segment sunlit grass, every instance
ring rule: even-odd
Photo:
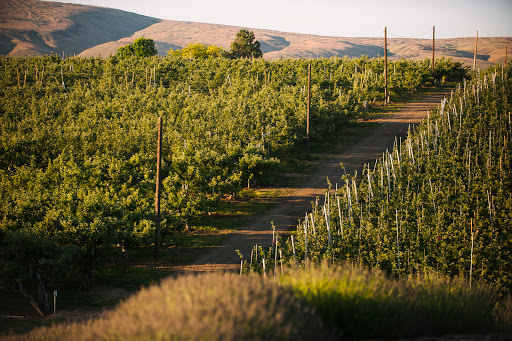
[[[495,309],[499,301],[498,291],[490,285],[479,283],[469,288],[467,281],[459,279],[451,279],[434,274],[427,276],[393,279],[378,270],[354,269],[346,267],[312,267],[307,271],[299,270],[290,272],[282,277],[281,282],[286,287],[292,288],[297,296],[305,300],[314,307],[328,325],[335,328],[349,338],[397,338],[441,335],[451,333],[486,333],[504,327],[497,314],[506,315],[506,309],[511,309],[512,305],[509,301],[500,312]]]
[[[280,277],[251,275],[240,276],[209,273],[198,275],[186,275],[164,280],[157,284],[144,288],[98,319],[78,324],[43,327],[26,334],[11,337],[16,340],[139,340],[293,340],[356,339],[377,338],[392,339],[449,334],[483,334],[506,331],[510,326],[512,298],[501,299],[495,287],[482,283],[473,283],[471,290],[466,281],[435,275],[397,279],[386,276],[382,271],[347,266],[311,266],[306,270],[290,270]]]

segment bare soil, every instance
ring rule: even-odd
[[[340,186],[344,181],[340,178],[345,174],[340,165],[341,161],[347,173],[352,174],[356,171],[361,174],[364,164],[373,163],[388,149],[392,150],[395,139],[399,140],[406,136],[408,129],[427,117],[427,111],[437,107],[444,97],[450,97],[450,90],[427,93],[412,103],[406,104],[396,112],[374,121],[382,124],[370,135],[360,140],[339,153],[317,161],[318,169],[315,173],[304,180],[304,185],[279,199],[279,204],[265,214],[257,218],[238,231],[231,233],[222,245],[210,248],[202,254],[190,265],[176,267],[175,270],[184,272],[221,271],[235,271],[239,269],[241,259],[235,250],[239,250],[246,261],[250,258],[251,250],[255,245],[262,246],[270,246],[272,242],[272,221],[277,231],[282,234],[295,229],[299,220],[304,218],[307,212],[311,211],[312,203],[318,198],[323,197],[328,187],[327,177],[334,188],[336,182]]]

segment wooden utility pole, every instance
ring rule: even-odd
[[[388,102],[388,98],[387,79],[387,27],[385,27],[384,34],[384,80],[385,93],[384,94],[384,103],[386,106]]]
[[[477,51],[478,35],[478,29],[476,32],[475,47],[474,56],[473,71],[476,71],[476,65]]]
[[[160,261],[159,260],[159,254],[160,232],[160,203],[161,181],[161,165],[162,125],[162,119],[160,116],[158,119],[158,131],[157,154],[157,159],[156,182],[155,209],[155,227],[156,225],[155,234],[155,240],[154,257],[156,262]]]
[[[435,26],[433,26],[433,32],[432,49],[432,60],[431,64],[432,70],[432,76],[434,76],[435,60]]]
[[[307,137],[306,135],[307,143],[307,157],[309,160],[310,156],[310,107],[311,87],[311,63],[309,63],[308,68],[308,86],[307,107]]]

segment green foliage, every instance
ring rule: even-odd
[[[49,237],[59,246],[77,247],[81,251],[74,267],[83,272],[85,289],[91,284],[93,269],[103,262],[116,245],[125,246],[152,245],[154,230],[154,210],[156,135],[156,120],[160,115],[164,121],[162,179],[162,233],[167,241],[172,231],[182,230],[205,212],[214,210],[219,200],[236,194],[250,182],[265,185],[265,174],[280,162],[280,157],[299,150],[305,138],[305,117],[307,65],[312,62],[312,135],[314,141],[324,142],[336,136],[338,130],[360,111],[362,102],[383,99],[382,59],[281,60],[277,61],[217,58],[186,58],[171,55],[164,58],[154,57],[67,58],[62,60],[54,56],[27,58],[0,57],[0,133],[0,225],[2,229]],[[396,81],[389,86],[396,95],[412,91],[429,80],[430,71],[423,62],[401,62],[396,64]],[[407,77],[409,81],[400,83],[401,77]]]
[[[241,29],[237,34],[234,41],[231,44],[230,56],[233,58],[260,58],[263,54],[261,50],[259,41],[255,41],[255,37],[253,32],[245,29]]]
[[[25,232],[7,231],[0,230],[0,277],[4,283],[27,298],[39,314],[48,315],[50,310],[46,288],[74,268],[80,255],[78,247],[60,246],[51,238]]]
[[[143,57],[147,57],[156,56],[158,52],[157,51],[154,40],[149,38],[139,37],[131,44],[126,45],[119,48],[116,54],[121,57],[128,57],[132,56]]]
[[[508,66],[502,69],[496,67],[475,75],[471,82],[464,81],[454,93],[416,129],[408,133],[408,138],[373,164],[365,166],[362,174],[343,177],[344,183],[335,193],[332,189],[326,191],[324,205],[316,204],[306,220],[298,225],[295,235],[296,257],[302,262],[306,259],[317,261],[325,259],[343,260],[380,268],[396,276],[403,276],[436,270],[449,276],[467,277],[469,281],[484,280],[495,283],[505,290],[512,284],[512,237],[510,227],[512,223],[511,126],[510,122],[512,69]],[[283,251],[288,262],[293,259],[291,244],[287,242]]]
[[[198,58],[202,59],[222,57],[226,55],[226,51],[225,51],[220,47],[213,45],[206,45],[199,43],[190,43],[180,50],[169,50],[168,56],[181,56],[187,58]]]
[[[470,74],[470,70],[469,66],[465,66],[458,62],[454,62],[450,60],[443,57],[439,60],[436,60],[436,63],[434,73],[434,78],[437,82],[446,81],[459,81],[463,79],[469,78]]]

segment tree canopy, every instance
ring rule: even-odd
[[[181,56],[193,58],[200,58],[204,59],[224,56],[227,53],[222,48],[214,45],[207,45],[199,43],[190,43],[180,50],[170,50],[168,53],[169,56]]]
[[[257,58],[262,57],[263,54],[261,50],[259,41],[255,40],[255,36],[253,31],[249,31],[245,29],[241,29],[237,34],[235,40],[231,43],[231,47],[230,54],[232,58],[236,58],[251,57]]]
[[[141,37],[136,39],[133,43],[123,46],[118,49],[117,54],[122,57],[132,56],[134,55],[140,57],[147,57],[157,55],[157,51],[154,40],[147,38]]]

